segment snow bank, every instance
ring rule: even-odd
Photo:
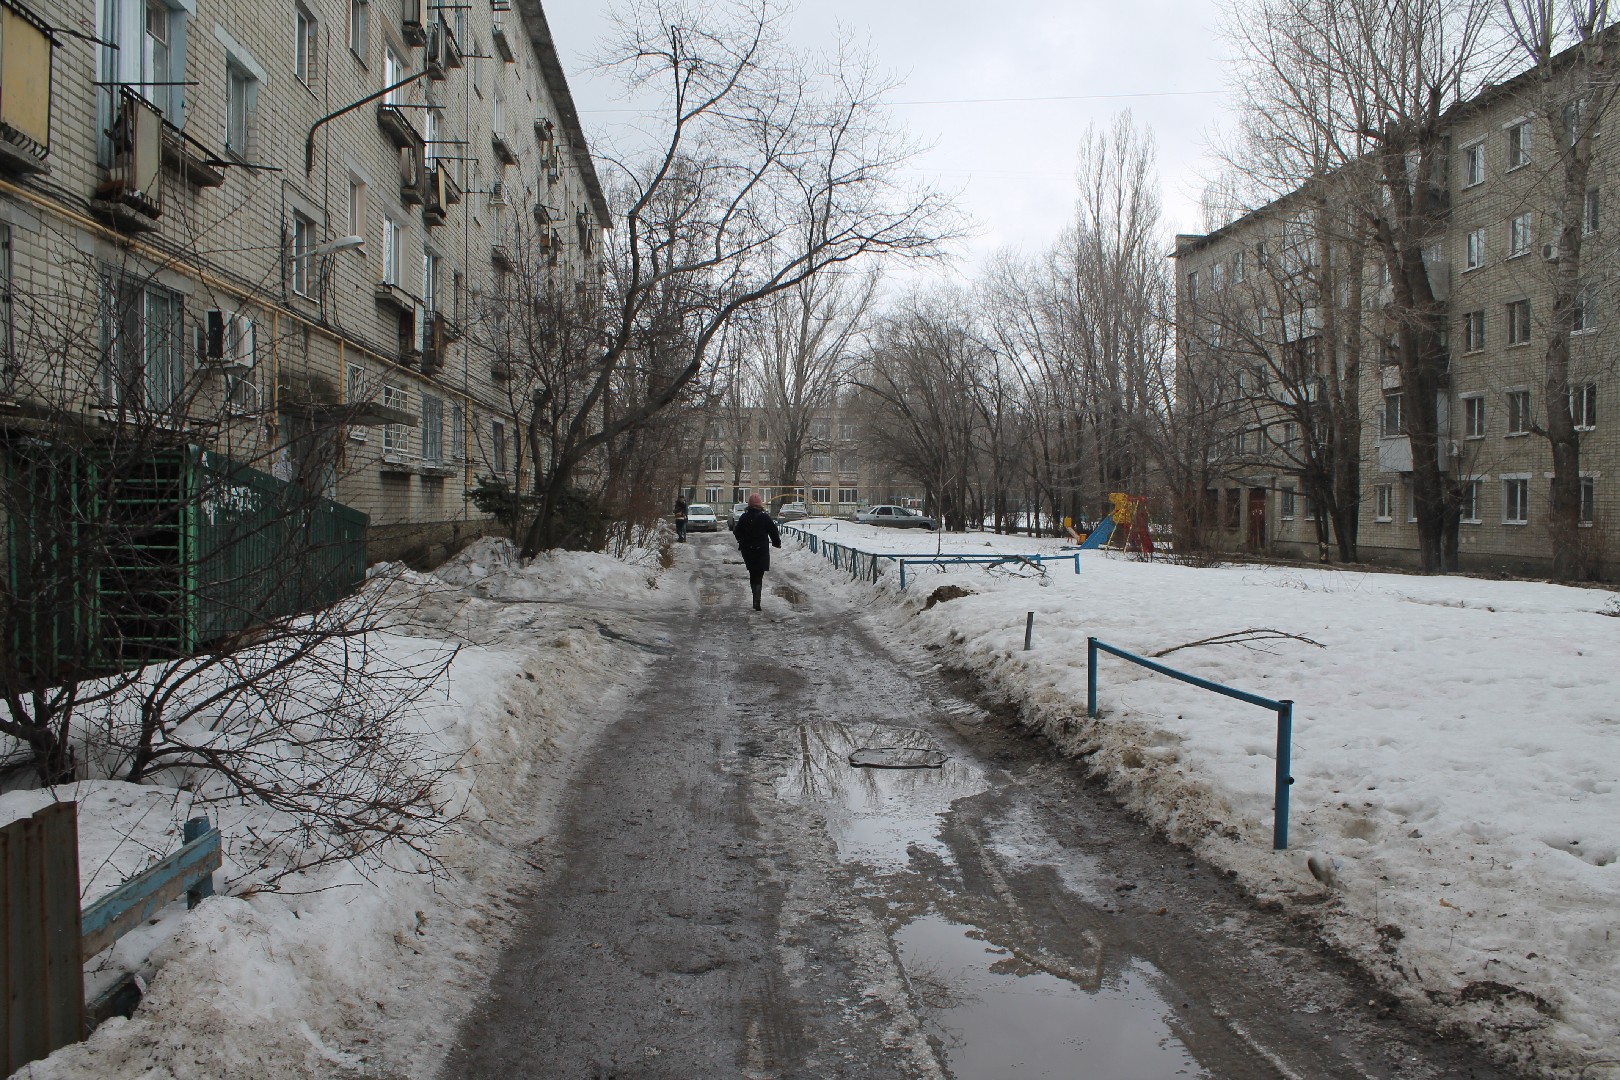
[[[408,853],[366,878],[341,863],[283,880],[278,891],[255,890],[236,854],[243,839],[265,824],[265,811],[247,803],[215,809],[227,847],[222,883],[246,892],[209,899],[190,914],[178,903],[96,959],[91,974],[95,987],[134,971],[149,989],[133,1019],[107,1022],[87,1042],[68,1047],[17,1074],[41,1080],[342,1076],[363,1072],[432,1077],[502,942],[504,908],[517,902],[527,875],[523,850],[548,832],[562,784],[621,690],[645,667],[646,654],[602,632],[620,616],[596,614],[586,628],[576,608],[499,603],[453,584],[503,583],[498,595],[567,597],[595,585],[644,601],[655,567],[577,553],[518,567],[507,546],[482,541],[440,571],[390,585],[399,613],[390,632],[373,634],[364,647],[404,658],[452,640],[461,644],[443,691],[421,705],[412,721],[460,762],[442,792],[460,816],[438,840],[439,873],[421,873],[427,862]],[[0,824],[27,815],[55,798],[80,802],[81,876],[87,902],[176,847],[193,800],[176,788],[97,781],[0,795]]]
[[[1086,551],[1079,576],[1058,563],[1047,571],[911,566],[904,593],[892,568],[877,586],[850,584],[893,620],[1021,706],[1027,721],[1100,772],[1129,803],[1213,862],[1237,871],[1261,900],[1301,906],[1331,940],[1407,998],[1438,1006],[1457,1028],[1510,1048],[1522,1064],[1542,1067],[1620,1057],[1620,966],[1615,963],[1620,925],[1620,710],[1615,694],[1620,602],[1612,592],[1533,583],[1246,565],[1201,569]],[[1144,655],[1215,635],[1264,627],[1307,638],[1183,649],[1162,658],[1171,667],[1273,698],[1295,700],[1291,851],[1270,851],[1276,719],[1265,710],[1204,692],[1105,655],[1100,662],[1100,721],[1085,718],[1087,635]],[[1058,542],[1020,537],[897,533],[844,523],[822,535],[866,550],[1058,552]],[[945,584],[971,593],[924,609],[930,595]],[[1310,854],[1331,869],[1331,888],[1306,873]],[[1034,649],[1022,652],[1026,612],[1035,612]],[[826,564],[802,549],[790,557],[805,566]]]

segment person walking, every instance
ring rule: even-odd
[[[763,498],[756,492],[748,497],[747,507],[732,529],[749,574],[754,610],[761,610],[761,594],[764,574],[769,568],[771,546],[781,548],[780,534],[773,519],[763,508]]]
[[[674,519],[677,536],[677,542],[687,543],[688,511],[688,504],[682,495],[678,495],[674,509]]]

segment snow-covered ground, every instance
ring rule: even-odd
[[[90,973],[92,989],[127,971],[139,974],[149,994],[134,1018],[107,1022],[88,1039],[17,1073],[35,1080],[262,1078],[358,1075],[432,1076],[499,948],[529,851],[549,830],[563,782],[625,687],[643,670],[648,654],[630,643],[638,611],[662,602],[654,553],[637,550],[625,559],[562,552],[519,568],[502,544],[482,540],[433,575],[399,573],[388,585],[396,614],[389,632],[371,634],[363,647],[386,656],[407,657],[459,645],[444,683],[413,712],[410,726],[459,762],[441,794],[461,815],[438,840],[439,874],[420,874],[421,859],[362,874],[342,863],[281,880],[274,891],[262,887],[245,853],[250,833],[264,830],[271,815],[253,804],[212,806],[225,840],[222,893],[188,914],[179,903],[96,959]],[[87,903],[179,845],[182,822],[193,813],[192,797],[179,788],[100,781],[0,795],[0,824],[28,815],[52,800],[78,800],[82,891]]]
[[[1462,1029],[1482,1029],[1484,1041],[1509,1045],[1527,1065],[1620,1059],[1620,616],[1620,598],[1613,592],[1540,583],[1257,565],[1197,568],[1084,551],[1078,576],[1067,564],[1007,568],[911,566],[903,593],[891,563],[876,586],[844,580],[878,612],[1021,706],[1026,720],[1101,772],[1123,799],[1205,857],[1236,872],[1262,901],[1296,905],[1393,991],[1435,1005]],[[1255,628],[1296,637],[1182,649],[1161,659],[1168,666],[1268,697],[1295,700],[1291,850],[1270,850],[1276,717],[1105,655],[1099,665],[1099,721],[1086,718],[1086,636],[1144,655],[1214,636]],[[863,551],[931,553],[1058,552],[1058,541],[976,534],[940,535],[813,520],[798,525]],[[972,593],[923,609],[934,590],[949,583]],[[796,567],[821,559],[788,541]],[[1033,649],[1022,651],[1027,612],[1034,612]],[[1307,872],[1313,854],[1329,885]]]

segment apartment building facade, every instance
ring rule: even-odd
[[[1294,406],[1305,393],[1319,406],[1336,390],[1356,402],[1355,496],[1359,558],[1410,567],[1419,561],[1406,395],[1388,347],[1388,285],[1376,252],[1354,263],[1337,222],[1315,221],[1301,203],[1324,204],[1296,193],[1205,236],[1178,236],[1175,255],[1181,363],[1228,370],[1233,385],[1258,351],[1297,354],[1309,379],[1255,396],[1229,395],[1205,498],[1217,511],[1211,535],[1218,546],[1313,558],[1318,550],[1318,501],[1308,497],[1312,421]],[[1458,564],[1464,570],[1543,576],[1552,566],[1549,504],[1552,458],[1545,428],[1545,357],[1553,325],[1553,276],[1559,256],[1556,202],[1573,106],[1549,107],[1544,83],[1532,71],[1453,111],[1444,192],[1450,207],[1443,231],[1424,252],[1429,279],[1447,312],[1449,368],[1438,402],[1441,467],[1459,493]],[[1607,529],[1620,511],[1620,430],[1604,410],[1620,399],[1620,279],[1615,276],[1620,234],[1604,214],[1620,187],[1620,164],[1612,139],[1594,139],[1591,180],[1581,207],[1581,288],[1575,304],[1567,400],[1580,445],[1580,539],[1599,575],[1620,574],[1620,545]],[[1231,331],[1240,311],[1266,307],[1234,277],[1234,265],[1255,268],[1273,237],[1290,227],[1314,240],[1300,285],[1282,288],[1274,271],[1260,275],[1271,294],[1293,294],[1298,319],[1259,344]]]
[[[864,506],[918,501],[921,497],[921,486],[895,477],[891,471],[877,466],[863,439],[861,410],[832,407],[809,418],[796,479],[783,480],[782,440],[776,435],[773,412],[760,406],[728,410],[725,417],[711,423],[682,494],[690,501],[711,504],[723,513],[734,503],[744,501],[750,494],[759,493],[768,505],[803,500],[815,515],[851,517]]]
[[[465,497],[476,476],[518,478],[498,335],[487,333],[517,272],[540,276],[575,294],[599,287],[600,240],[610,216],[539,0],[435,4],[427,0],[29,0],[0,0],[0,243],[3,247],[5,371],[0,383],[0,427],[21,430],[47,412],[75,414],[97,438],[143,424],[325,494],[370,516],[370,557],[431,557],[492,527]]]

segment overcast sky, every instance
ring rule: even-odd
[[[839,24],[868,39],[874,56],[903,83],[893,101],[939,104],[900,104],[895,111],[922,142],[935,144],[917,163],[927,177],[946,190],[959,192],[959,205],[975,219],[979,234],[962,245],[962,266],[969,271],[998,247],[1042,250],[1070,217],[1077,144],[1088,123],[1106,128],[1123,108],[1152,130],[1157,146],[1167,231],[1200,232],[1198,203],[1211,135],[1224,121],[1226,102],[1216,0],[1138,0],[1130,4],[1055,0],[798,0],[792,36],[814,48],[827,41]],[[604,16],[596,0],[550,0],[545,9],[589,138],[611,143],[626,117],[614,99],[615,85],[590,71],[586,61],[605,31]],[[1070,100],[971,101],[966,99],[1066,98]]]

